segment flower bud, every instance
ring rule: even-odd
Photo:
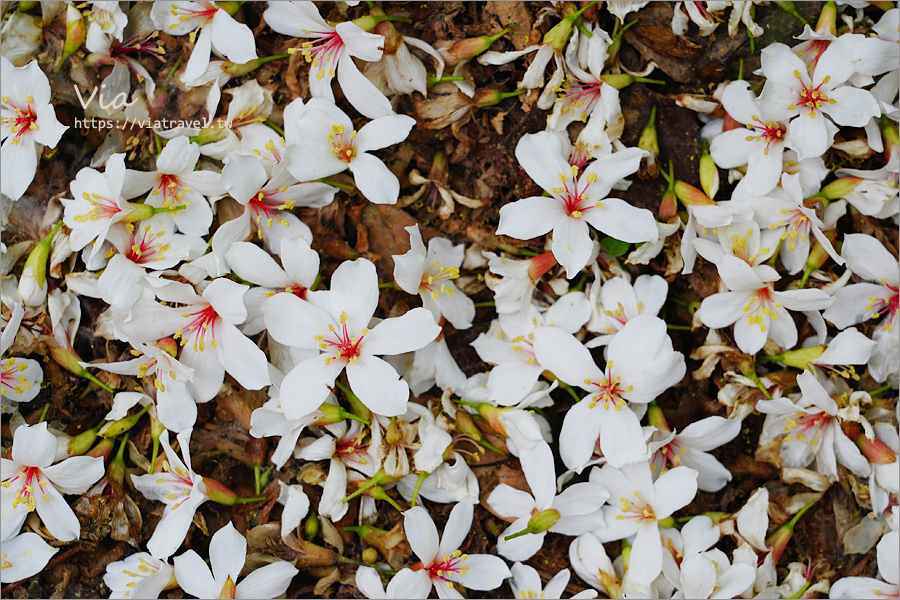
[[[572,33],[575,23],[575,19],[568,16],[558,23],[545,34],[542,40],[542,45],[550,44],[556,52],[562,53]],[[571,2],[564,2],[561,13],[570,12],[575,7]]]
[[[627,73],[621,73],[617,74],[605,74],[600,76],[603,81],[618,90],[621,90],[635,82],[635,77]]]
[[[653,106],[648,120],[641,133],[638,143],[638,147],[648,152],[651,155],[642,159],[642,171],[645,177],[655,178],[659,172],[657,161],[659,154],[659,148],[657,132],[655,126],[656,106]]]
[[[388,445],[393,446],[400,442],[403,438],[403,434],[395,418],[392,418],[385,434],[384,440]]]
[[[557,264],[556,259],[552,252],[548,252],[536,256],[529,259],[529,265],[527,271],[529,277],[532,282],[536,282],[551,268]]]
[[[457,63],[470,60],[484,52],[496,41],[508,33],[512,28],[508,27],[497,34],[491,36],[485,35],[466,39],[458,41],[444,51],[450,58],[448,66],[452,66]]]
[[[766,539],[766,544],[770,549],[773,559],[773,564],[777,564],[781,556],[785,550],[793,534],[793,525],[789,523],[780,527]]]
[[[323,403],[317,410],[324,415],[317,420],[312,424],[319,425],[326,425],[340,422],[346,418],[347,411],[338,405],[327,403]]]
[[[372,564],[378,560],[378,551],[372,547],[367,547],[362,553],[362,559],[364,563],[368,564]]]
[[[468,101],[472,106],[478,108],[483,108],[497,105],[506,98],[517,96],[525,92],[524,88],[511,92],[505,93],[495,89],[481,89],[476,91],[472,99]]]
[[[62,224],[61,220],[48,235],[36,244],[26,260],[19,283],[18,292],[25,306],[40,306],[45,302],[47,293],[47,262],[49,257],[52,241]]]
[[[883,465],[897,462],[897,456],[891,448],[884,443],[877,439],[870,440],[864,434],[860,434],[856,439],[856,443],[865,457],[870,463]]]
[[[662,410],[655,402],[651,402],[648,407],[647,413],[648,419],[648,424],[655,427],[661,431],[666,432],[670,432],[672,431],[666,420]]]
[[[212,143],[223,140],[225,137],[227,128],[220,122],[205,128],[201,129],[198,135],[191,137],[189,141],[202,145]]]
[[[236,493],[231,490],[223,484],[218,481],[205,477],[201,478],[206,488],[206,496],[212,501],[224,505],[231,506],[237,504],[238,499]]]
[[[456,417],[456,428],[458,432],[468,435],[477,441],[480,441],[483,437],[482,433],[478,428],[471,416],[461,410],[457,410]]]
[[[658,213],[658,218],[660,222],[667,223],[677,217],[677,198],[674,191],[674,188],[669,188],[663,195]]]
[[[67,8],[66,17],[66,36],[61,57],[59,62],[60,64],[81,47],[85,40],[86,36],[86,30],[83,17],[81,13],[73,4],[69,4]]]
[[[785,352],[778,357],[779,362],[791,367],[802,369],[808,368],[809,363],[821,356],[825,349],[824,345],[814,346]]]
[[[105,459],[110,455],[114,447],[114,441],[111,439],[102,439],[97,445],[86,453],[85,456],[94,457],[99,457]]]
[[[828,34],[832,36],[836,36],[836,29],[837,7],[835,1],[827,1],[823,7],[818,20],[815,30],[817,33],[824,34]]]
[[[532,533],[541,533],[550,529],[559,519],[561,515],[556,509],[547,509],[532,516],[528,523],[528,528],[532,530]]]
[[[900,146],[900,132],[898,132],[898,127],[889,119],[885,116],[882,116],[881,123],[881,131],[884,144],[884,153],[885,160],[890,161],[891,156]]]
[[[841,177],[830,183],[821,190],[819,194],[829,200],[837,200],[845,197],[855,189],[863,180],[857,177]]]
[[[719,189],[719,172],[705,144],[699,162],[699,171],[701,186],[708,197],[713,200]]]
[[[98,379],[83,366],[82,362],[76,353],[70,348],[59,346],[51,346],[50,351],[51,357],[61,366],[70,372],[77,376],[88,380],[96,384],[109,393],[114,393],[114,390]]]
[[[131,210],[126,213],[120,222],[127,223],[132,223],[148,219],[158,214],[163,213],[177,212],[182,209],[184,205],[173,206],[169,207],[156,207],[146,204],[131,204]]]
[[[674,187],[674,192],[679,201],[688,206],[693,206],[716,205],[716,202],[707,196],[704,192],[685,182],[680,180],[675,182]]]
[[[124,451],[126,446],[127,436],[121,442],[117,453],[110,462],[108,469],[108,479],[120,486],[123,484],[126,471],[124,460]]]
[[[478,408],[479,415],[486,421],[495,432],[505,437],[508,436],[500,420],[500,417],[504,410],[493,406],[487,403],[481,403]]]
[[[806,263],[806,270],[811,273],[813,271],[819,268],[831,257],[818,240],[817,239],[811,250]],[[832,230],[822,231],[823,235],[831,241],[833,246],[836,235],[836,232],[833,228]]]
[[[313,540],[319,532],[319,527],[318,516],[314,513],[310,513],[304,521],[304,535],[306,540]]]
[[[179,345],[175,339],[171,337],[167,337],[159,340],[156,344],[157,347],[163,350],[171,356],[174,357],[177,355]]]
[[[100,426],[99,426],[86,430],[72,438],[68,443],[67,450],[70,456],[82,455],[86,453],[97,438]]]
[[[226,0],[216,1],[215,3],[217,7],[223,10],[230,15],[234,15],[238,10],[244,2],[238,1]]]
[[[148,404],[141,411],[123,418],[116,421],[105,423],[98,433],[99,436],[105,438],[113,438],[130,430],[135,426],[143,415],[148,411],[152,404]]]

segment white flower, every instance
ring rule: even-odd
[[[299,419],[288,419],[285,415],[280,402],[280,394],[274,385],[269,390],[270,399],[261,407],[254,410],[251,415],[251,425],[250,434],[257,438],[277,436],[281,438],[271,458],[277,469],[281,469],[294,452],[300,435],[306,427],[321,419],[325,415],[321,411],[315,410]]]
[[[591,348],[607,344],[628,321],[639,314],[657,315],[665,302],[668,292],[668,284],[665,279],[657,275],[640,275],[632,284],[624,277],[614,277],[601,284],[598,278],[591,287],[589,294],[592,307],[592,316],[587,325],[588,331],[601,334],[587,343],[586,347]]]
[[[838,405],[812,373],[805,371],[796,377],[802,395],[796,403],[785,397],[759,401],[756,407],[758,411],[767,415],[759,442],[761,448],[781,438],[780,454],[786,467],[807,467],[815,458],[818,471],[835,482],[838,478],[836,459],[858,476],[867,476],[870,472],[870,465],[855,444],[841,429],[841,420],[838,415]]]
[[[32,577],[42,571],[53,555],[60,550],[51,546],[38,535],[31,532],[26,532],[4,540],[2,551],[0,555],[0,583],[11,583]]]
[[[109,563],[106,567],[106,573],[103,578],[103,582],[111,591],[110,598],[144,599],[153,599],[158,598],[161,592],[176,585],[173,567],[165,561],[154,558],[149,554],[144,552],[139,552],[130,556],[123,560]]]
[[[835,292],[835,301],[822,315],[840,329],[884,315],[873,336],[879,344],[874,348],[869,364],[870,374],[878,381],[883,381],[892,373],[896,373],[898,369],[898,343],[894,328],[900,308],[900,276],[896,258],[875,238],[862,234],[849,234],[844,237],[842,254],[849,268],[867,283],[855,283],[842,288]]]
[[[570,573],[567,568],[560,571],[544,584],[537,570],[533,567],[517,562],[511,568],[512,578],[510,585],[512,589],[514,598],[562,598],[562,593],[566,588],[570,578]],[[589,599],[596,598],[597,594],[596,590],[585,590],[572,596],[573,599]]]
[[[535,353],[539,361],[558,378],[572,386],[577,386],[589,392],[588,396],[576,404],[566,413],[560,436],[560,455],[567,467],[578,469],[590,459],[599,435],[601,449],[609,464],[619,466],[640,460],[645,455],[647,448],[638,417],[625,402],[648,403],[683,378],[686,368],[683,355],[674,351],[663,320],[647,315],[638,315],[630,320],[616,335],[607,347],[605,371],[599,368],[586,348],[571,335],[554,328],[539,328],[535,333]]]
[[[520,460],[524,474],[532,493],[527,493],[505,484],[498,485],[487,499],[487,505],[501,517],[515,520],[498,536],[497,551],[508,560],[528,560],[541,549],[547,532],[560,533],[566,535],[580,535],[605,524],[601,507],[609,497],[607,491],[597,483],[578,483],[571,486],[560,494],[556,494],[556,479],[553,454],[548,444],[543,443],[520,455]]]
[[[179,230],[193,236],[205,236],[208,232],[213,216],[208,197],[216,197],[225,194],[221,181],[222,177],[220,173],[208,170],[194,170],[200,157],[200,147],[184,136],[178,136],[168,141],[156,161],[157,171],[145,172],[127,169],[125,173],[122,195],[127,199],[134,198],[149,191],[146,204],[157,207],[184,207],[172,215]]]
[[[603,508],[605,525],[592,533],[602,542],[618,540],[634,535],[630,565],[628,574],[637,584],[650,585],[663,569],[663,554],[658,521],[668,517],[691,502],[697,491],[697,472],[687,467],[677,467],[665,473],[653,482],[649,465],[645,461],[618,469],[608,465],[591,472],[590,480],[601,483],[608,491],[613,501]]]
[[[310,248],[308,241],[302,237],[295,238],[282,238],[280,245],[280,255],[282,264],[278,265],[272,256],[256,245],[246,242],[235,242],[228,250],[224,259],[237,276],[257,286],[250,289],[245,297],[249,317],[240,328],[248,335],[254,335],[262,331],[265,327],[262,308],[264,301],[277,293],[290,293],[302,299],[306,298],[308,290],[313,286],[319,271],[319,254]]]
[[[882,455],[893,456],[894,461],[871,462],[872,470],[869,481],[869,487],[874,515],[882,515],[891,503],[890,496],[900,494],[900,470],[898,466],[897,458],[900,453],[900,438],[897,427],[887,423],[876,423],[873,427],[876,440],[884,445]]]
[[[328,475],[323,485],[323,490],[318,509],[318,513],[329,518],[336,522],[345,516],[350,505],[342,500],[347,494],[348,475],[360,474],[371,477],[379,470],[369,449],[370,442],[364,440],[368,432],[356,421],[352,421],[348,428],[346,420],[324,427],[331,435],[326,434],[318,438],[307,438],[301,441],[294,453],[295,458],[307,461],[329,460]]]
[[[180,362],[196,371],[188,389],[197,401],[204,402],[214,397],[220,390],[227,370],[245,389],[260,389],[270,384],[266,356],[255,343],[240,332],[237,326],[246,320],[247,312],[242,299],[249,287],[223,278],[212,281],[199,296],[190,285],[172,281],[161,284],[154,290],[158,298],[170,304],[179,304],[179,308],[159,306],[159,310],[135,315],[130,325],[133,341],[145,341],[158,339],[155,335],[161,331],[179,340],[182,347]]]
[[[490,252],[483,252],[483,256],[488,259],[488,273],[485,273],[485,283],[494,294],[495,306],[498,313],[519,313],[524,315],[532,301],[538,280],[551,268],[556,265],[556,260],[552,253],[548,252],[529,259],[521,260],[497,255]]]
[[[555,257],[566,269],[567,277],[572,278],[588,263],[593,247],[587,224],[614,238],[626,242],[655,242],[659,236],[655,218],[648,210],[636,208],[619,199],[607,197],[614,184],[637,171],[643,151],[636,148],[627,149],[604,157],[588,165],[579,177],[578,167],[571,167],[563,157],[562,145],[558,136],[548,132],[524,135],[516,147],[516,157],[525,172],[548,193],[551,197],[530,197],[503,206],[500,211],[500,221],[497,234],[525,240],[532,239],[553,230],[552,250]]]
[[[426,571],[422,570],[416,571],[406,568],[399,571],[393,577],[385,589],[377,571],[371,567],[361,566],[356,571],[355,581],[357,588],[369,599],[423,599],[427,598],[432,588],[432,583]]]
[[[80,250],[93,243],[90,260],[97,256],[112,227],[123,228],[127,217],[137,206],[124,200],[122,194],[125,171],[125,154],[113,154],[107,161],[105,170],[103,174],[94,169],[86,167],[80,170],[70,185],[73,199],[61,198],[64,208],[63,223],[70,229],[69,242],[72,250]]]
[[[288,158],[288,168],[293,176],[302,181],[311,181],[333,175],[348,169],[353,173],[356,186],[365,198],[376,204],[395,204],[399,196],[399,181],[383,162],[369,152],[396,144],[406,139],[415,122],[412,117],[393,114],[379,117],[366,124],[357,132],[348,116],[330,101],[317,98],[312,98],[295,124],[303,139]]]
[[[779,194],[777,190],[769,196],[749,199],[749,203],[753,209],[760,227],[781,231],[781,243],[780,258],[788,274],[795,274],[804,269],[810,251],[813,237],[839,266],[845,263],[821,230],[833,228],[833,224],[828,225],[818,218],[815,210],[804,205],[804,194],[797,174],[793,175],[784,174],[781,178],[783,194]]]
[[[765,194],[777,185],[782,171],[782,164],[787,128],[786,124],[770,119],[757,102],[756,96],[749,89],[749,82],[742,80],[731,82],[722,92],[722,105],[732,119],[745,127],[740,127],[726,131],[715,137],[710,144],[710,154],[717,165],[722,168],[731,169],[747,165],[747,172],[745,177],[758,195]]]
[[[203,477],[193,472],[190,459],[189,446],[192,429],[188,429],[177,435],[184,461],[180,460],[170,445],[168,431],[163,431],[159,438],[166,457],[166,471],[139,476],[132,474],[132,481],[135,487],[149,499],[161,501],[166,505],[162,517],[147,544],[153,558],[163,559],[173,554],[183,542],[198,507],[209,499]]]
[[[132,342],[132,353],[139,357],[131,360],[109,363],[83,363],[82,366],[97,368],[108,372],[125,375],[135,375],[143,378],[149,374],[153,375],[153,385],[156,390],[156,406],[160,422],[168,429],[178,432],[194,427],[197,415],[197,407],[188,387],[195,373],[193,369],[181,363],[164,348],[160,346]],[[175,345],[172,339],[168,339],[172,344],[171,351]]]
[[[271,599],[285,594],[292,579],[300,571],[286,561],[279,560],[257,569],[245,577],[240,583],[236,583],[246,561],[247,545],[246,540],[234,527],[230,522],[212,535],[209,548],[210,566],[193,550],[189,550],[185,553],[174,558],[174,572],[179,585],[185,592],[199,598],[224,598]]]
[[[842,36],[830,44],[820,57],[811,76],[802,60],[783,44],[772,44],[761,51],[761,64],[766,80],[759,102],[772,120],[779,121],[791,120],[788,126],[788,146],[796,150],[801,158],[822,155],[832,144],[837,128],[824,114],[830,117],[839,125],[862,128],[871,118],[880,116],[880,107],[870,92],[843,84],[854,74],[854,68],[851,62],[853,41],[847,36]]]
[[[651,412],[651,423],[659,427],[659,431],[652,437],[648,447],[652,453],[651,466],[655,475],[663,473],[667,468],[684,465],[698,471],[698,486],[701,491],[711,492],[720,490],[732,479],[731,474],[726,467],[708,452],[733,440],[741,431],[741,421],[737,419],[728,419],[718,416],[712,416],[693,422],[677,433],[670,431],[666,425],[655,422]],[[651,411],[658,411],[658,407],[652,407]]]
[[[478,479],[461,454],[454,452],[452,462],[444,461],[432,474],[425,478],[418,490],[418,497],[425,498],[434,502],[445,503],[469,501],[477,501],[479,497],[479,486]],[[397,490],[409,501],[413,498],[413,493],[418,484],[418,475],[412,473],[397,483]]]
[[[43,371],[40,364],[36,360],[16,357],[6,357],[0,364],[0,396],[5,407],[7,401],[18,402],[29,402],[35,398],[40,391],[43,380]],[[25,315],[25,309],[21,303],[16,303],[11,312],[9,321],[5,324],[0,341],[0,355],[5,355],[14,342],[21,323]]]
[[[49,82],[35,60],[23,67],[15,67],[4,55],[0,60],[0,78],[4,83],[0,90],[0,139],[3,143],[0,152],[0,161],[2,165],[0,193],[16,201],[25,193],[36,173],[38,158],[46,145],[54,149],[67,127],[60,124],[50,103],[51,91]]]
[[[808,311],[822,309],[831,304],[832,300],[825,292],[816,289],[775,291],[772,284],[780,278],[776,271],[767,265],[752,267],[738,257],[725,255],[717,265],[720,277],[730,291],[715,294],[704,299],[697,314],[703,324],[711,328],[723,328],[735,322],[734,337],[739,348],[745,353],[754,354],[760,350],[769,338],[784,349],[791,349],[797,342],[797,329],[787,309]]]
[[[267,24],[276,32],[294,37],[312,40],[301,45],[300,52],[311,65],[309,72],[309,86],[312,97],[335,102],[331,84],[336,74],[344,96],[356,110],[365,116],[373,119],[393,113],[389,100],[360,71],[354,62],[353,57],[369,62],[382,60],[384,36],[368,33],[353,22],[346,22],[331,26],[322,19],[314,5],[307,2],[271,2],[264,15]]]
[[[459,270],[464,258],[464,245],[456,245],[444,238],[435,237],[429,240],[427,252],[417,225],[405,228],[410,237],[410,250],[404,255],[394,256],[394,277],[400,288],[411,294],[419,294],[425,308],[429,309],[437,322],[443,316],[458,330],[470,328],[475,315],[474,302],[457,288],[452,280],[459,277]]]
[[[731,564],[724,552],[717,549],[712,550],[687,557],[681,562],[681,573],[678,592],[672,598],[734,598],[752,585],[755,579],[756,571],[755,567],[745,563],[737,562]]]
[[[120,40],[96,27],[92,22],[84,45],[90,53],[87,63],[97,68],[103,65],[112,65],[112,71],[101,82],[101,94],[104,99],[116,98],[123,94],[127,97],[131,88],[130,72],[134,72],[138,79],[144,83],[147,100],[153,100],[155,93],[156,85],[153,77],[138,59],[143,55],[152,55],[164,63],[165,48],[156,41],[157,32],[152,27],[152,23],[142,22],[135,29],[127,40],[121,40],[122,32],[118,32]],[[139,26],[149,26],[150,30]],[[127,20],[123,12],[121,16]]]
[[[501,585],[503,580],[511,576],[509,569],[501,558],[485,554],[466,555],[457,550],[469,534],[474,514],[474,503],[462,500],[451,511],[443,535],[439,537],[435,524],[426,510],[419,505],[404,512],[404,530],[411,548],[421,562],[421,569],[427,573],[441,598],[462,598],[461,594],[453,588],[454,581],[466,588],[483,591],[495,589]]]
[[[832,584],[829,598],[890,598],[898,594],[900,579],[900,573],[897,568],[900,563],[900,554],[898,550],[900,546],[900,532],[892,531],[884,536],[877,546],[877,558],[878,570],[883,581],[865,577],[848,577],[837,580]]]
[[[597,537],[590,532],[576,537],[569,546],[569,560],[573,569],[579,577],[590,585],[611,598],[636,597],[653,597],[647,586],[636,584],[627,571],[623,574],[623,561],[617,560],[615,564],[610,559],[603,545]]]
[[[532,391],[541,374],[546,368],[536,354],[534,336],[537,330],[546,327],[553,327],[570,334],[577,333],[588,319],[590,312],[589,302],[582,292],[572,292],[562,296],[542,314],[534,306],[521,317],[517,314],[504,314],[493,322],[488,332],[480,334],[471,344],[482,360],[496,365],[491,371],[488,378],[489,399],[503,406],[509,406],[519,403]]]
[[[82,494],[102,477],[105,471],[102,458],[83,456],[71,457],[53,466],[57,451],[57,438],[49,432],[45,422],[33,426],[21,425],[14,432],[11,459],[0,458],[0,476],[2,483],[0,490],[0,520],[3,526],[0,536],[4,543],[18,533],[28,514],[36,510],[48,532],[62,542],[72,541],[80,538],[80,522],[61,494]]]
[[[190,34],[190,40],[195,43],[182,77],[183,81],[196,79],[206,71],[212,50],[221,54],[234,63],[243,64],[257,58],[254,35],[247,25],[238,22],[224,10],[211,1],[179,1],[154,3],[150,14],[156,27],[171,35],[179,35]],[[200,31],[199,37],[195,32],[199,27]]]
[[[124,309],[131,308],[139,299],[142,289],[148,286],[144,280],[147,275],[145,269],[160,271],[173,268],[183,260],[190,260],[205,252],[206,244],[200,237],[191,237],[176,233],[173,218],[165,213],[136,223],[128,223],[125,228],[115,228],[110,231],[108,240],[119,253],[112,256],[97,281],[97,288],[102,299],[112,306]]]
[[[368,327],[378,303],[377,275],[373,264],[364,258],[351,262],[345,262],[333,273],[330,291],[317,295],[314,304],[288,294],[277,294],[265,302],[263,309],[269,334],[277,341],[291,347],[322,350],[321,354],[300,363],[285,376],[281,390],[291,401],[282,400],[286,416],[291,419],[297,419],[317,408],[324,402],[335,379],[346,369],[350,387],[365,405],[381,416],[396,416],[405,413],[410,390],[405,381],[400,380],[394,368],[375,355],[399,354],[420,348],[430,342],[441,332],[428,309],[416,308],[401,317],[386,319],[369,331]]]

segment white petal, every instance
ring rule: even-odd
[[[200,556],[193,550],[189,550],[183,554],[174,558],[174,573],[180,587],[186,592],[198,598],[215,598],[221,593],[221,587],[213,578],[209,568]]]
[[[516,239],[527,240],[546,234],[561,220],[566,218],[560,202],[554,198],[540,197],[529,197],[503,206],[500,210],[500,223],[497,230],[497,235],[505,235]]]
[[[54,548],[45,542],[41,537],[34,533],[26,532],[3,542],[3,556],[4,564],[0,580],[4,583],[10,583],[32,577],[42,571],[52,556],[58,552],[58,548]]]
[[[424,565],[431,565],[438,555],[439,541],[438,533],[434,523],[427,511],[419,505],[404,512],[404,529],[409,544],[416,556],[421,560]]]
[[[232,582],[236,582],[246,558],[247,546],[246,539],[234,527],[230,521],[212,536],[209,549],[210,563],[215,582],[224,584],[227,578],[231,578]]]
[[[593,248],[593,244],[586,221],[570,217],[564,217],[557,222],[553,228],[552,250],[555,258],[566,270],[566,276],[570,279],[576,276],[588,263]],[[654,224],[654,234],[656,229]]]
[[[357,358],[358,362],[347,364],[346,368],[349,383],[352,390],[367,407],[377,414],[387,417],[399,416],[406,412],[409,395],[409,389],[407,383],[400,378],[393,366],[381,359],[372,355],[362,354]]]
[[[276,598],[285,594],[294,576],[300,572],[291,563],[282,560],[264,566],[249,574],[237,585],[235,598],[242,599]]]
[[[367,153],[361,153],[349,163],[349,167],[354,176],[354,180],[359,191],[370,201],[376,204],[396,204],[399,194],[400,185],[397,178],[380,159]]]

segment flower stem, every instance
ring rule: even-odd
[[[248,504],[258,502],[263,502],[269,499],[267,496],[258,496],[254,497],[241,497],[235,498],[234,503],[237,504]]]
[[[492,301],[485,301],[483,302],[479,302],[474,304],[476,308],[483,307],[494,307],[496,302]]]
[[[355,186],[349,184],[341,183],[330,178],[326,177],[318,180],[319,182],[348,191],[352,192],[356,190]]]
[[[485,439],[476,441],[476,443],[489,450],[498,454],[503,455],[507,455],[507,453],[493,445]]]
[[[870,396],[872,396],[880,394],[891,389],[892,389],[890,384],[888,384],[868,392]]]
[[[410,506],[413,507],[417,505],[417,499],[420,488],[424,481],[431,473],[425,472],[419,473],[419,475],[415,486],[412,495]]]
[[[381,283],[378,284],[378,288],[381,289],[400,289],[396,282],[392,280],[392,281]]]
[[[761,381],[753,367],[750,367],[747,372],[742,373],[754,382],[764,395],[766,399],[770,400],[772,399],[771,395],[765,386]]]
[[[38,423],[40,423],[44,421],[48,413],[51,403],[47,402],[43,408]]]
[[[556,380],[561,390],[563,389],[572,396],[576,403],[581,401],[581,399],[572,387],[558,379]]]
[[[270,119],[265,121],[265,125],[266,125],[275,130],[279,135],[284,136],[284,130],[276,124]],[[280,58],[278,57],[267,57],[271,59],[274,58]],[[286,56],[288,55],[283,55]]]
[[[674,330],[692,331],[692,327],[688,325],[682,325],[672,324],[666,323],[667,329]]]

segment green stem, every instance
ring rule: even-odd
[[[807,264],[805,268],[801,279],[799,284],[799,288],[801,289],[805,288],[808,280],[815,268],[814,266]]]
[[[115,394],[115,390],[105,384],[89,372],[86,372],[81,376],[102,388],[104,390],[111,394]]]
[[[787,525],[792,529],[803,515],[806,512],[814,505],[817,503],[820,497],[811,501],[802,507],[792,518],[787,524]]]
[[[258,502],[263,502],[269,499],[267,496],[257,496],[255,497],[239,497],[234,500],[235,504],[248,504]]]
[[[467,406],[476,410],[480,408],[481,404],[467,401],[460,399],[456,399],[452,401],[460,405]]]
[[[44,421],[46,417],[50,407],[50,402],[47,402],[43,408],[42,412],[39,419],[38,423],[40,423]]]
[[[427,75],[427,87],[431,87],[439,83],[445,82],[458,81],[464,81],[466,77],[460,76],[443,76],[439,79],[432,75]]]
[[[261,493],[261,465],[257,464],[254,464],[254,493],[258,495]]]
[[[642,83],[651,84],[664,85],[667,83],[662,80],[653,79],[641,77],[635,77],[634,80],[635,83]]]
[[[392,280],[392,281],[381,283],[378,284],[378,288],[381,289],[400,289],[396,282]]]
[[[890,386],[892,385],[888,384],[883,386],[869,392],[868,392],[870,396],[872,396],[880,394],[893,388]]]
[[[155,469],[155,465],[157,460],[159,448],[160,444],[159,437],[154,437],[152,440],[153,444],[151,460],[150,467],[148,474],[153,474]]]
[[[474,304],[475,308],[484,307],[494,307],[496,302],[492,301],[485,301],[483,302],[479,302]]]
[[[475,441],[475,442],[483,447],[496,453],[502,455],[507,455],[507,453],[496,447],[486,440],[483,439]]]
[[[348,184],[342,183],[326,177],[318,180],[319,182],[323,183],[351,192],[356,190],[355,186]]]
[[[744,71],[744,61],[742,57],[740,60],[739,58],[739,67],[738,80],[742,80],[744,79],[743,75]]]
[[[284,136],[284,130],[275,123],[270,119],[269,119],[265,121],[265,125],[266,125],[275,130],[279,135]]]
[[[688,325],[682,325],[672,324],[666,323],[667,329],[674,330],[692,331],[692,327]]]
[[[762,392],[766,399],[771,400],[772,398],[770,394],[756,373],[755,369],[751,368],[749,371],[744,373],[744,375],[751,379],[757,386]]]
[[[558,379],[556,381],[558,382],[559,388],[564,390],[572,396],[576,403],[582,400],[574,390],[571,386]]]
[[[417,505],[417,499],[420,488],[424,481],[431,473],[425,472],[419,473],[419,475],[415,486],[413,492],[410,504],[411,508]]]
[[[367,426],[371,424],[371,422],[361,417],[350,412],[348,412],[344,415],[344,419],[345,418],[357,421]]]

